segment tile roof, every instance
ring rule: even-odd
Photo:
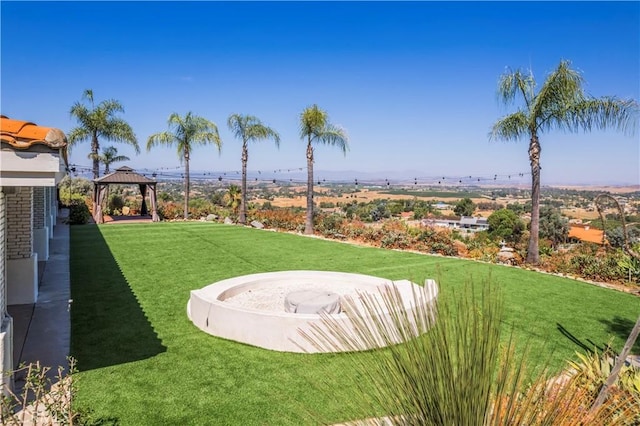
[[[30,122],[11,119],[2,115],[0,118],[0,141],[9,145],[17,149],[27,149],[36,144],[41,144],[53,149],[66,148],[68,143],[65,135],[60,129],[40,126]]]
[[[602,244],[603,240],[603,231],[595,228],[580,226],[571,226],[569,232],[569,237],[573,237],[582,241],[594,243],[598,244]]]

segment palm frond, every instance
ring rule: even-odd
[[[149,137],[147,143],[147,151],[157,145],[171,145],[176,144],[178,157],[182,160],[186,151],[190,151],[192,145],[213,143],[220,151],[222,144],[216,124],[202,117],[196,116],[192,112],[188,112],[184,117],[174,112],[168,117],[168,131],[157,133]]]
[[[115,162],[129,161],[130,159],[129,157],[122,155],[118,155],[116,156],[111,158],[110,160],[112,163]]]
[[[522,97],[527,109],[534,97],[535,83],[532,73],[526,74],[519,70],[513,71],[510,70],[500,76],[498,84],[498,89],[497,94],[499,99],[506,105],[510,104],[515,101],[516,95],[519,93]]]
[[[69,143],[70,148],[74,146],[78,143],[87,140],[91,138],[92,134],[91,130],[82,126],[74,128],[67,134],[67,138]]]
[[[249,124],[249,121],[253,119],[254,117],[246,115],[236,114],[234,113],[229,116],[227,122],[228,127],[233,133],[236,138],[244,142],[246,141],[246,131]]]
[[[566,118],[564,115],[568,106],[582,101],[586,98],[583,89],[583,77],[579,72],[569,67],[571,62],[565,61],[561,61],[557,68],[547,77],[536,97],[530,111],[531,116],[535,119],[538,129],[544,130],[556,125],[561,121]],[[564,123],[565,126],[569,123]]]
[[[327,112],[321,109],[315,104],[304,109],[300,116],[300,138],[305,139],[311,136],[318,135],[325,128],[328,121],[328,116]]]
[[[517,140],[527,136],[529,136],[530,126],[529,118],[526,112],[522,111],[517,112],[503,117],[496,122],[493,126],[489,136],[490,139],[507,140]]]
[[[82,96],[83,99],[87,99],[92,105],[94,102],[94,97],[93,90],[91,89],[85,89]]]
[[[199,131],[192,134],[191,143],[193,145],[199,145],[214,144],[219,152],[221,151],[222,143],[221,139],[217,130],[215,127],[215,131],[212,130],[208,131]]]
[[[349,148],[348,145],[348,137],[345,130],[339,127],[328,124],[316,135],[314,140],[317,142],[339,147],[345,155]]]
[[[70,112],[70,116],[76,119],[78,122],[86,127],[90,120],[90,112],[84,104],[77,102],[72,105]]]
[[[605,97],[601,98],[589,98],[573,103],[566,108],[557,116],[553,116],[549,121],[550,125],[564,130],[575,131],[583,130],[588,131],[595,129],[601,130],[608,128],[613,128],[629,135],[634,135],[637,129],[638,115],[638,104],[632,100],[621,100],[614,97]]]
[[[172,133],[168,131],[163,131],[165,132],[160,132],[152,135],[148,138],[146,147],[148,152],[153,146],[164,145],[169,146],[177,142],[176,136]]]
[[[125,113],[124,108],[122,104],[118,101],[113,99],[109,99],[101,102],[96,109],[104,112],[105,116],[110,117],[117,113]]]
[[[120,118],[110,117],[107,121],[103,129],[100,133],[101,136],[110,141],[123,142],[133,146],[136,152],[139,153],[140,149],[135,134],[129,124]]]

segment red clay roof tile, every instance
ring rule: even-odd
[[[54,149],[67,148],[67,140],[65,135],[60,129],[40,126],[30,122],[11,119],[5,116],[0,116],[0,141],[8,144],[17,149],[27,149],[36,144],[42,144]]]

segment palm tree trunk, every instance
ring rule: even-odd
[[[541,149],[537,135],[533,133],[530,140],[529,151],[532,179],[532,199],[531,220],[529,244],[528,246],[526,262],[534,265],[539,263],[539,219],[540,197],[540,155]]]
[[[188,219],[188,214],[189,214],[188,210],[189,198],[190,187],[189,172],[189,150],[187,145],[185,144],[184,154],[185,162],[185,178],[184,182],[185,190],[184,216],[184,220]]]
[[[99,149],[99,144],[97,135],[94,131],[92,138],[91,150],[93,161],[93,173],[94,179],[100,178],[99,177],[99,159],[98,155]]]
[[[306,216],[305,229],[304,233],[308,235],[313,235],[313,148],[311,144],[311,138],[309,137],[307,149],[307,168],[308,172],[307,191],[307,207]]]
[[[246,175],[247,171],[248,153],[246,141],[243,143],[242,158],[242,175],[241,198],[241,202],[239,219],[239,223],[246,224],[247,208],[247,177]]]

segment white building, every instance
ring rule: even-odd
[[[49,245],[57,215],[57,195],[56,186],[65,174],[67,141],[63,132],[54,128],[38,126],[33,123],[11,119],[0,115],[0,328],[0,388],[5,389],[11,382],[5,373],[13,369],[13,322],[7,311],[7,305],[36,303],[38,296],[38,261],[46,261],[49,256]]]
[[[487,230],[490,228],[486,218],[478,217],[469,217],[463,216],[459,219],[423,219],[421,223],[425,226],[430,226],[447,228],[452,229],[460,229],[472,232]]]

